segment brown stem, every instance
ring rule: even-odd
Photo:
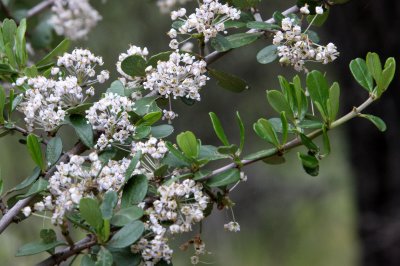
[[[64,249],[54,254],[50,257],[35,265],[38,266],[50,266],[57,265],[66,260],[70,257],[74,255],[78,254],[82,251],[91,247],[97,244],[97,241],[94,236],[90,235],[89,236],[81,240],[74,244],[73,248],[69,247]]]
[[[20,200],[1,218],[0,223],[0,234],[8,227],[13,220],[14,218],[21,210],[22,209],[28,205],[30,201],[34,198],[34,195],[27,198]],[[78,142],[72,149],[60,157],[59,163],[63,162],[66,163],[71,155],[81,154],[82,153],[88,149],[82,142]],[[44,177],[45,179],[49,179],[56,171],[57,170],[56,165],[54,165],[47,171]]]

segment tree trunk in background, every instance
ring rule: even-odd
[[[351,162],[354,170],[358,216],[358,226],[361,251],[361,266],[400,266],[400,84],[399,73],[397,70],[395,79],[388,92],[374,105],[365,111],[382,117],[388,125],[388,131],[383,134],[374,129],[372,123],[359,119],[348,124],[347,131],[349,138]],[[347,4],[342,6],[336,6],[331,9],[331,16],[326,26],[332,39],[341,53],[340,59],[333,64],[338,68],[344,105],[342,111],[348,111],[356,104],[364,100],[367,94],[363,89],[354,82],[347,66],[351,59],[358,57],[365,58],[366,52],[373,51],[379,53],[382,60],[393,55],[400,66],[400,1],[382,0],[354,0]]]

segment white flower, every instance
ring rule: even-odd
[[[166,13],[170,12],[170,11],[175,5],[180,4],[182,5],[191,0],[158,0],[157,3],[157,5],[162,13]]]
[[[325,12],[324,11],[322,7],[321,6],[317,6],[315,9],[316,14],[321,15]]]
[[[309,7],[308,4],[305,4],[304,6],[300,8],[300,12],[303,14],[307,15],[310,14],[309,8],[307,7]]]
[[[238,232],[240,231],[240,227],[239,223],[231,221],[232,222],[228,222],[230,223],[224,225],[224,229],[232,232]]]
[[[209,78],[205,75],[206,71],[206,62],[202,60],[195,60],[195,57],[187,53],[181,54],[177,52],[173,52],[170,56],[168,61],[158,61],[157,68],[147,73],[146,80],[143,84],[145,89],[154,90],[158,91],[159,94],[168,98],[171,96],[175,99],[178,97],[184,97],[199,101],[200,97],[199,90],[204,86]]]
[[[32,211],[30,207],[28,205],[26,208],[25,206],[22,210],[23,213],[25,217],[29,217],[30,216]]]
[[[205,42],[208,42],[211,38],[216,37],[217,33],[225,31],[224,22],[231,20],[238,20],[240,17],[241,11],[235,8],[228,6],[228,4],[222,4],[217,1],[219,0],[208,0],[202,2],[196,12],[183,19],[186,13],[186,9],[180,9],[180,10],[171,12],[171,19],[176,20],[179,18],[185,22],[183,24],[178,30],[180,34],[192,34],[194,30],[198,33],[203,35]],[[175,39],[176,37],[170,37]]]
[[[96,10],[89,4],[88,0],[54,0],[52,8],[53,14],[49,20],[49,24],[53,25],[54,29],[58,35],[63,35],[73,40],[81,39],[86,37],[89,32],[102,18]]]
[[[90,109],[86,111],[86,117],[94,130],[100,130],[104,132],[97,141],[96,148],[100,149],[104,149],[114,141],[116,141],[122,144],[130,135],[134,134],[135,128],[129,120],[130,117],[129,112],[133,110],[133,102],[126,97],[111,93],[105,93],[103,98],[93,104],[93,105]]]

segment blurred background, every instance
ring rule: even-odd
[[[204,234],[202,238],[211,254],[201,258],[203,262],[214,265],[249,266],[313,266],[400,265],[400,172],[399,121],[399,108],[396,102],[400,97],[396,86],[400,84],[397,77],[395,83],[381,101],[368,111],[383,118],[388,123],[388,132],[382,134],[371,124],[366,121],[353,121],[344,128],[330,132],[333,150],[330,156],[322,161],[319,177],[311,177],[304,173],[295,151],[286,155],[287,163],[280,165],[268,165],[260,163],[247,167],[248,182],[243,183],[230,195],[236,204],[234,210],[236,219],[241,225],[241,233],[224,232],[223,224],[231,221],[231,213],[226,211],[216,211],[204,224]],[[264,143],[256,137],[252,130],[252,125],[259,117],[271,117],[276,114],[267,106],[265,95],[266,89],[278,89],[277,75],[282,75],[290,79],[297,73],[276,63],[265,65],[257,64],[255,57],[259,50],[269,44],[269,40],[260,40],[250,46],[236,50],[216,63],[213,67],[240,76],[249,82],[251,89],[241,94],[234,94],[217,87],[212,80],[202,92],[202,102],[189,107],[177,101],[173,105],[180,116],[173,122],[177,132],[190,129],[206,144],[219,145],[208,117],[208,112],[213,111],[219,116],[231,139],[238,140],[238,130],[233,113],[238,110],[245,121],[247,140],[245,154],[265,147]],[[384,58],[391,56],[398,57],[400,4],[396,1],[354,0],[345,5],[332,8],[327,24],[323,27],[314,29],[320,34],[321,43],[335,42],[342,56],[333,63],[320,69],[328,72],[329,81],[340,80],[343,104],[341,111],[342,115],[369,96],[353,82],[348,66],[351,59],[365,56],[368,51],[376,51]],[[130,44],[148,48],[151,55],[168,49],[169,37],[165,34],[170,28],[171,21],[168,15],[159,13],[154,1],[138,0],[90,1],[104,18],[85,40],[74,45],[90,49],[93,53],[103,56],[106,68],[115,76],[115,66],[119,53],[126,51]],[[11,225],[8,231],[0,236],[0,265],[32,265],[44,258],[43,254],[30,257],[13,258],[17,248],[28,241],[37,241],[39,229],[50,225],[39,218],[33,218],[18,225]],[[6,190],[27,177],[34,166],[24,146],[15,144],[18,139],[17,135],[0,139],[0,162]],[[264,20],[268,18],[277,10],[282,11],[296,3],[292,0],[263,0],[260,5]],[[175,239],[174,265],[189,265],[193,250],[181,251],[177,248],[192,236]]]

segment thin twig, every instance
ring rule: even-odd
[[[205,60],[207,64],[211,64],[216,61],[223,56],[233,50],[227,50],[229,51],[221,52],[215,51],[211,53],[204,58],[204,62]],[[286,16],[293,13],[297,13],[299,10],[300,9],[296,6],[293,6],[281,13]],[[275,19],[273,18],[271,18],[265,21],[267,23],[275,23]],[[252,29],[252,30],[247,31],[247,33],[251,33],[260,32],[260,31]]]
[[[38,266],[50,266],[57,265],[66,260],[70,257],[74,255],[79,254],[80,252],[97,244],[97,240],[92,236],[91,235],[75,243],[73,248],[68,247],[56,253],[50,257],[35,265]]]
[[[51,6],[55,0],[46,0],[41,2],[27,11],[27,15],[26,18],[30,18],[42,12]]]
[[[16,215],[20,212],[22,208],[26,207],[29,203],[34,197],[34,195],[27,198],[20,200],[1,218],[0,223],[0,234],[6,229],[13,220]],[[68,161],[70,156],[73,155],[80,154],[87,150],[88,149],[82,142],[78,142],[72,149],[60,157],[59,163],[64,162],[64,163]],[[47,171],[44,177],[45,179],[49,179],[55,172],[57,170],[56,165],[54,165]]]
[[[294,148],[302,145],[302,141],[298,138],[296,138],[282,146],[281,150],[277,148],[269,150],[268,153],[261,154],[255,158],[250,160],[242,160],[240,165],[243,166],[249,165],[262,160],[278,155],[279,153],[286,152]],[[351,112],[332,123],[329,129],[333,129],[345,123],[354,118],[359,116],[362,111],[375,101],[374,97],[369,97],[365,102],[358,107],[353,109]],[[196,181],[204,181],[209,179],[216,175],[217,175],[231,169],[237,168],[239,164],[232,163],[220,168],[213,171],[208,175]],[[313,139],[317,137],[323,133],[322,129],[319,129],[312,132],[307,135],[308,138]]]

